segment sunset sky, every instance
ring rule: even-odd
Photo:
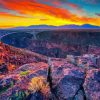
[[[88,24],[99,26],[100,26],[100,0],[0,0],[0,28],[5,28],[21,26],[39,25],[52,25],[56,26],[67,25],[73,24],[77,25]]]

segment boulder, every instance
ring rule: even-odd
[[[100,69],[92,69],[88,71],[86,77],[84,84],[84,88],[86,93],[87,100],[100,100]]]
[[[64,75],[64,79],[63,77],[58,84],[55,89],[55,92],[57,96],[60,100],[68,100],[73,99],[76,93],[80,88],[81,84],[83,83],[83,79],[82,78],[78,78],[74,76],[66,75],[65,77]]]

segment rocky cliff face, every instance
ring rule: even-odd
[[[89,45],[98,46],[100,46],[100,36],[99,31],[95,31],[85,30],[84,31],[78,30],[71,30],[73,31],[69,30],[70,31],[66,30],[62,30],[56,31],[58,30],[54,30],[52,31],[46,31],[40,32],[35,34],[35,37],[33,34],[25,32],[21,32],[15,33],[5,36],[2,39],[1,37],[1,41],[2,41],[7,44],[20,48],[22,48],[33,51],[34,52],[36,52],[44,55],[53,57],[62,58],[66,57],[67,54],[77,55],[79,56],[80,54],[87,53],[89,48]]]
[[[99,32],[100,34],[100,32],[95,30],[94,31],[88,30],[57,30],[59,31],[55,30],[53,31],[47,31],[41,32],[36,35],[38,40],[43,40],[55,42],[62,43],[66,43],[72,45],[70,44],[79,45],[96,45],[100,46],[100,40],[99,42],[100,36]]]

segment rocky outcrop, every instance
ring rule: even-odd
[[[67,100],[75,98],[74,97],[74,96],[80,87],[81,83],[82,85],[83,80],[72,76],[66,76],[62,79],[61,80],[57,86],[56,89],[57,94],[56,95],[58,96],[59,100]]]
[[[58,100],[74,100],[76,97],[77,94],[77,98],[84,98],[82,94],[84,92],[79,92],[82,91],[81,88],[82,85],[84,81],[84,75],[85,75],[83,70],[79,68],[76,66],[76,69],[75,66],[72,66],[68,67],[65,65],[64,64],[62,72],[58,73],[59,74],[63,75],[62,76],[62,78],[60,80],[57,84],[55,88],[54,87],[54,92],[55,94],[58,98]],[[58,69],[60,69],[59,67]]]
[[[87,100],[100,100],[100,69],[91,69],[93,70],[89,70],[87,73],[84,84],[85,93],[86,93]]]
[[[81,69],[77,67],[76,69],[72,67],[71,67],[64,69],[64,67],[61,75],[65,74],[58,83],[54,89],[54,93],[57,97],[58,99],[56,100],[77,100],[75,99],[80,100],[99,100],[100,98],[100,87],[99,89],[100,85],[100,69],[89,69],[85,70],[87,69],[79,70]]]
[[[47,57],[36,53],[35,52],[31,52],[26,50],[13,47],[5,44],[1,42],[0,43],[0,74],[2,72],[6,72],[11,68],[7,68],[12,66],[10,66],[11,64],[15,65],[15,70],[16,68],[17,67],[28,63],[35,62],[40,62],[41,61],[46,62],[47,61]]]
[[[41,89],[45,92],[40,92],[36,91],[32,93],[27,95],[25,98],[28,98],[25,100],[99,100],[100,96],[100,88],[99,90],[100,84],[100,70],[98,69],[88,69],[85,73],[83,68],[76,67],[78,66],[73,66],[72,64],[68,63],[61,66],[60,65],[61,62],[60,61],[56,63],[53,60],[54,66],[53,72],[52,74],[52,78],[53,82],[52,91],[49,91],[48,99],[45,99],[45,95],[47,94],[45,90],[47,88],[43,88]],[[21,76],[21,78],[20,83],[16,83],[20,85],[15,85],[11,90],[10,88],[9,92],[5,92],[0,98],[4,98],[2,97],[7,94],[12,90],[16,91],[18,89],[19,92],[22,88],[26,88],[27,91],[29,89],[25,87],[29,86],[28,85],[28,81],[29,83],[31,79],[32,81],[32,78],[39,78],[41,76],[45,77],[45,81],[46,81],[47,71],[47,65],[44,63],[36,63],[38,64],[32,63],[34,64],[30,64],[20,67],[19,70],[15,71],[14,74],[17,73],[17,74],[19,73],[20,75],[20,71],[23,71],[23,69],[30,70],[27,76]],[[40,82],[36,84],[40,84],[41,82]],[[7,98],[6,99],[2,99],[2,100],[6,100]],[[19,94],[18,99],[20,96]],[[34,83],[33,86],[35,86]],[[14,94],[13,96],[15,96],[17,98]],[[41,67],[38,66],[40,66],[41,64]],[[36,64],[37,66],[35,66]],[[44,69],[43,67],[44,65]],[[33,82],[35,82],[34,80]],[[40,86],[42,85],[38,85]],[[12,97],[12,94],[11,95]],[[9,98],[9,95],[8,96]]]

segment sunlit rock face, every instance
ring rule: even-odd
[[[100,69],[93,69],[89,71],[87,73],[86,79],[85,77],[84,87],[86,94],[88,100],[100,100]]]
[[[19,67],[25,64],[35,62],[46,62],[47,58],[46,56],[41,55],[34,52],[32,52],[24,50],[10,46],[5,44],[1,42],[0,43],[0,74],[6,74],[8,72],[12,72],[12,71],[17,69]]]

